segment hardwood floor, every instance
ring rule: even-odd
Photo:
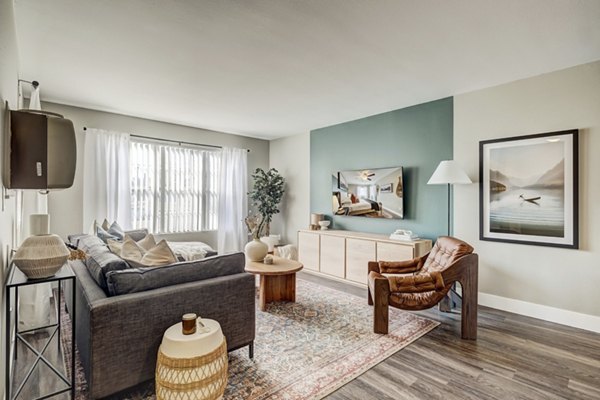
[[[459,312],[441,313],[436,309],[418,313],[423,316],[442,322],[440,326],[328,396],[328,400],[412,399],[600,399],[600,334],[577,329],[479,306],[479,328],[477,341],[460,340],[460,316]],[[50,378],[48,371],[36,371],[31,382],[21,394],[20,399],[29,399],[55,388],[56,380]],[[299,272],[298,278],[318,283],[362,297],[367,302],[365,289]],[[22,366],[31,360],[31,353],[21,346],[16,375],[22,377],[26,370]],[[56,362],[61,363],[60,354],[56,352],[57,344],[54,340],[46,354]],[[70,398],[65,394],[58,398]],[[43,334],[37,338],[43,339]]]
[[[460,312],[442,313],[436,309],[419,312],[423,316],[439,321],[441,325],[426,335],[328,396],[328,400],[363,399],[592,399],[600,399],[600,334],[564,326],[485,307],[479,307],[478,341],[460,340]],[[366,305],[366,289],[361,288],[300,272],[297,278],[308,280],[363,297]]]

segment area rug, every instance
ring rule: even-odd
[[[257,321],[254,360],[248,359],[248,347],[229,353],[229,379],[224,399],[233,400],[296,400],[321,399],[436,327],[438,323],[420,316],[391,308],[389,334],[381,335],[372,333],[372,308],[367,305],[366,299],[298,279],[296,303],[270,303],[266,312],[257,311]],[[122,399],[132,400],[155,400],[152,384],[146,384]],[[85,382],[78,367],[77,372],[80,391],[77,399],[86,399]]]

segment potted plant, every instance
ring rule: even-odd
[[[284,194],[285,180],[274,167],[265,172],[262,168],[257,168],[252,175],[254,182],[254,187],[252,191],[248,193],[254,207],[262,217],[258,227],[258,232],[259,238],[262,236],[269,236],[270,232],[270,224],[274,215],[280,212],[278,208]]]
[[[270,230],[270,224],[273,215],[279,213],[278,207],[284,193],[284,188],[285,180],[276,169],[272,168],[266,172],[262,169],[258,167],[252,175],[254,182],[253,190],[248,194],[252,202],[252,206],[257,210],[258,215],[249,215],[245,220],[248,231],[251,235],[253,240],[248,243],[245,247],[245,253],[247,258],[253,261],[262,261],[269,251],[278,240],[276,237],[274,242],[269,238]],[[261,240],[261,236],[266,236],[266,239]]]

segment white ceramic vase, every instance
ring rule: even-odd
[[[247,259],[251,261],[262,261],[268,253],[268,245],[262,242],[258,239],[254,239],[246,244],[244,251]]]
[[[62,266],[66,262],[70,252],[65,245],[62,239],[57,235],[50,234],[48,235],[29,236],[18,249],[13,258],[14,263],[29,279],[39,279],[53,276]]]

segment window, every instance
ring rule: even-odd
[[[131,141],[130,150],[131,195],[132,221],[134,229],[147,228],[152,232],[159,233],[191,232],[195,231],[216,230],[218,223],[218,191],[220,160],[220,152],[189,147],[175,146],[155,143],[148,141]]]

